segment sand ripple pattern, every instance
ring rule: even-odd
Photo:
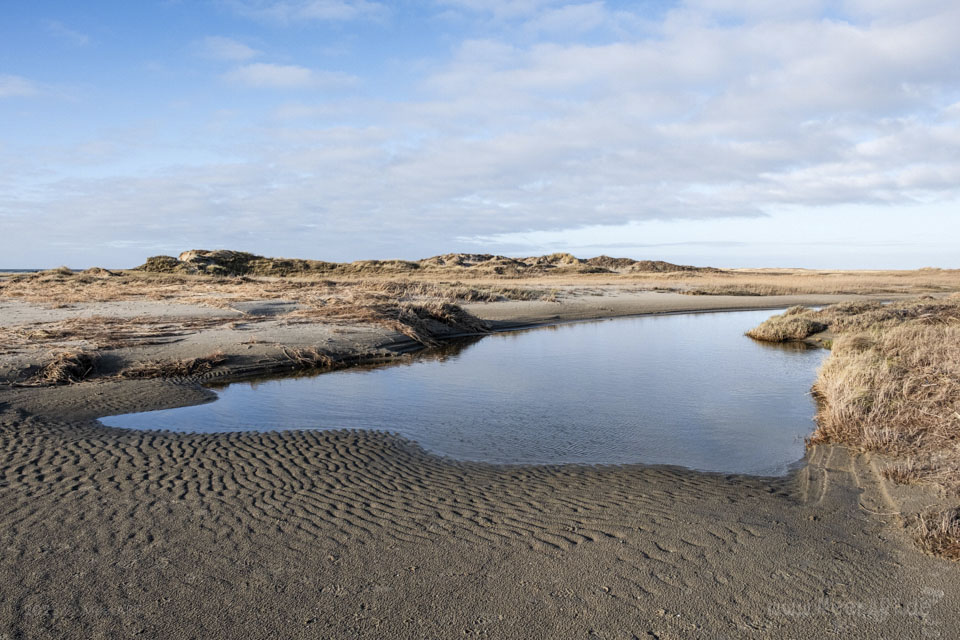
[[[817,466],[780,480],[692,473],[681,469],[642,467],[506,467],[459,463],[431,456],[409,442],[378,432],[328,431],[202,435],[114,430],[103,427],[88,416],[204,397],[196,388],[126,385],[88,390],[50,390],[75,419],[34,415],[28,402],[17,397],[0,409],[0,637],[455,637],[465,635],[496,637],[818,637],[825,624],[847,638],[937,633],[950,638],[957,629],[956,569],[888,540],[891,527],[857,507],[866,488],[849,456],[822,454]],[[876,614],[839,615],[796,607],[820,603],[896,603]],[[900,613],[921,600],[926,609]]]
[[[190,435],[161,432],[132,432],[25,417],[3,425],[3,485],[27,489],[24,502],[47,493],[59,501],[95,494],[104,501],[121,494],[145,510],[190,504],[203,526],[213,531],[224,544],[247,532],[251,521],[278,532],[285,541],[326,539],[343,545],[367,537],[413,543],[452,537],[475,543],[508,542],[543,550],[564,549],[600,539],[619,539],[634,528],[623,525],[624,511],[642,512],[649,523],[672,523],[678,501],[724,500],[728,490],[713,476],[657,468],[509,467],[459,463],[429,455],[413,444],[384,433],[359,431],[313,431]],[[743,499],[786,490],[774,484],[738,479]],[[630,487],[640,475],[649,489],[639,494]],[[681,481],[684,492],[674,490]]]

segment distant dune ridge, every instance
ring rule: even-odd
[[[549,273],[630,273],[643,272],[718,271],[714,268],[679,265],[667,262],[602,256],[586,259],[580,259],[568,253],[556,253],[539,257],[516,258],[490,254],[452,253],[414,261],[398,260],[364,260],[347,263],[339,263],[314,260],[265,257],[249,253],[229,250],[189,250],[177,256],[155,256],[148,259],[138,270],[150,272],[220,275],[250,275],[283,276],[303,274],[343,274],[466,271],[494,275],[535,275]]]

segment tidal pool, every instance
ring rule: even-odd
[[[312,376],[236,383],[217,390],[217,400],[202,405],[101,418],[102,423],[115,427],[203,433],[300,429],[374,429],[400,434],[436,454],[464,460],[506,464],[612,464],[635,463],[681,465],[695,470],[780,476],[804,456],[804,438],[812,431],[815,403],[808,391],[826,351],[795,345],[784,347],[755,342],[742,334],[775,312],[748,311],[635,317],[577,323],[495,334],[474,342],[425,353],[403,364],[332,372]]]

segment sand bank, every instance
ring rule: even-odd
[[[410,337],[375,324],[335,324],[291,316],[298,308],[295,302],[276,299],[233,303],[226,309],[182,302],[139,300],[76,303],[60,308],[8,298],[0,300],[0,329],[22,338],[0,347],[0,380],[22,380],[58,350],[82,348],[101,351],[103,372],[109,374],[145,362],[194,358],[220,351],[228,361],[213,374],[219,377],[254,375],[289,370],[298,366],[285,355],[294,348],[317,348],[348,361],[373,361],[390,358],[423,347]],[[489,322],[494,330],[561,322],[644,314],[788,307],[795,304],[818,305],[853,299],[874,299],[878,296],[804,295],[780,296],[694,296],[663,292],[631,291],[618,286],[594,287],[584,294],[582,286],[570,286],[555,303],[541,300],[464,304],[464,309]],[[66,327],[81,336],[104,322],[131,323],[137,327],[134,339],[123,341],[104,350],[98,349],[97,340],[67,339],[53,342],[30,339],[35,333]]]

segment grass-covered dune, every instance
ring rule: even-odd
[[[926,298],[889,303],[844,303],[817,310],[794,307],[747,332],[754,339],[777,342],[805,339],[827,330],[832,353],[819,372],[813,390],[818,399],[817,427],[810,440],[814,443],[837,443],[889,455],[893,460],[883,473],[897,483],[922,483],[938,485],[954,498],[960,495],[960,298],[955,294],[947,299]],[[921,543],[932,551],[960,559],[960,510],[955,509],[919,514],[917,529]]]
[[[414,274],[425,272],[449,272],[507,276],[540,275],[548,273],[582,274],[599,273],[642,273],[711,272],[717,269],[679,265],[657,260],[638,260],[602,256],[586,259],[580,259],[568,253],[558,253],[542,256],[517,258],[488,254],[453,253],[415,261],[403,260],[362,260],[349,263],[338,263],[316,260],[265,257],[245,252],[228,250],[189,250],[176,257],[160,255],[149,258],[138,270],[149,272],[219,275],[288,276],[331,275]]]

